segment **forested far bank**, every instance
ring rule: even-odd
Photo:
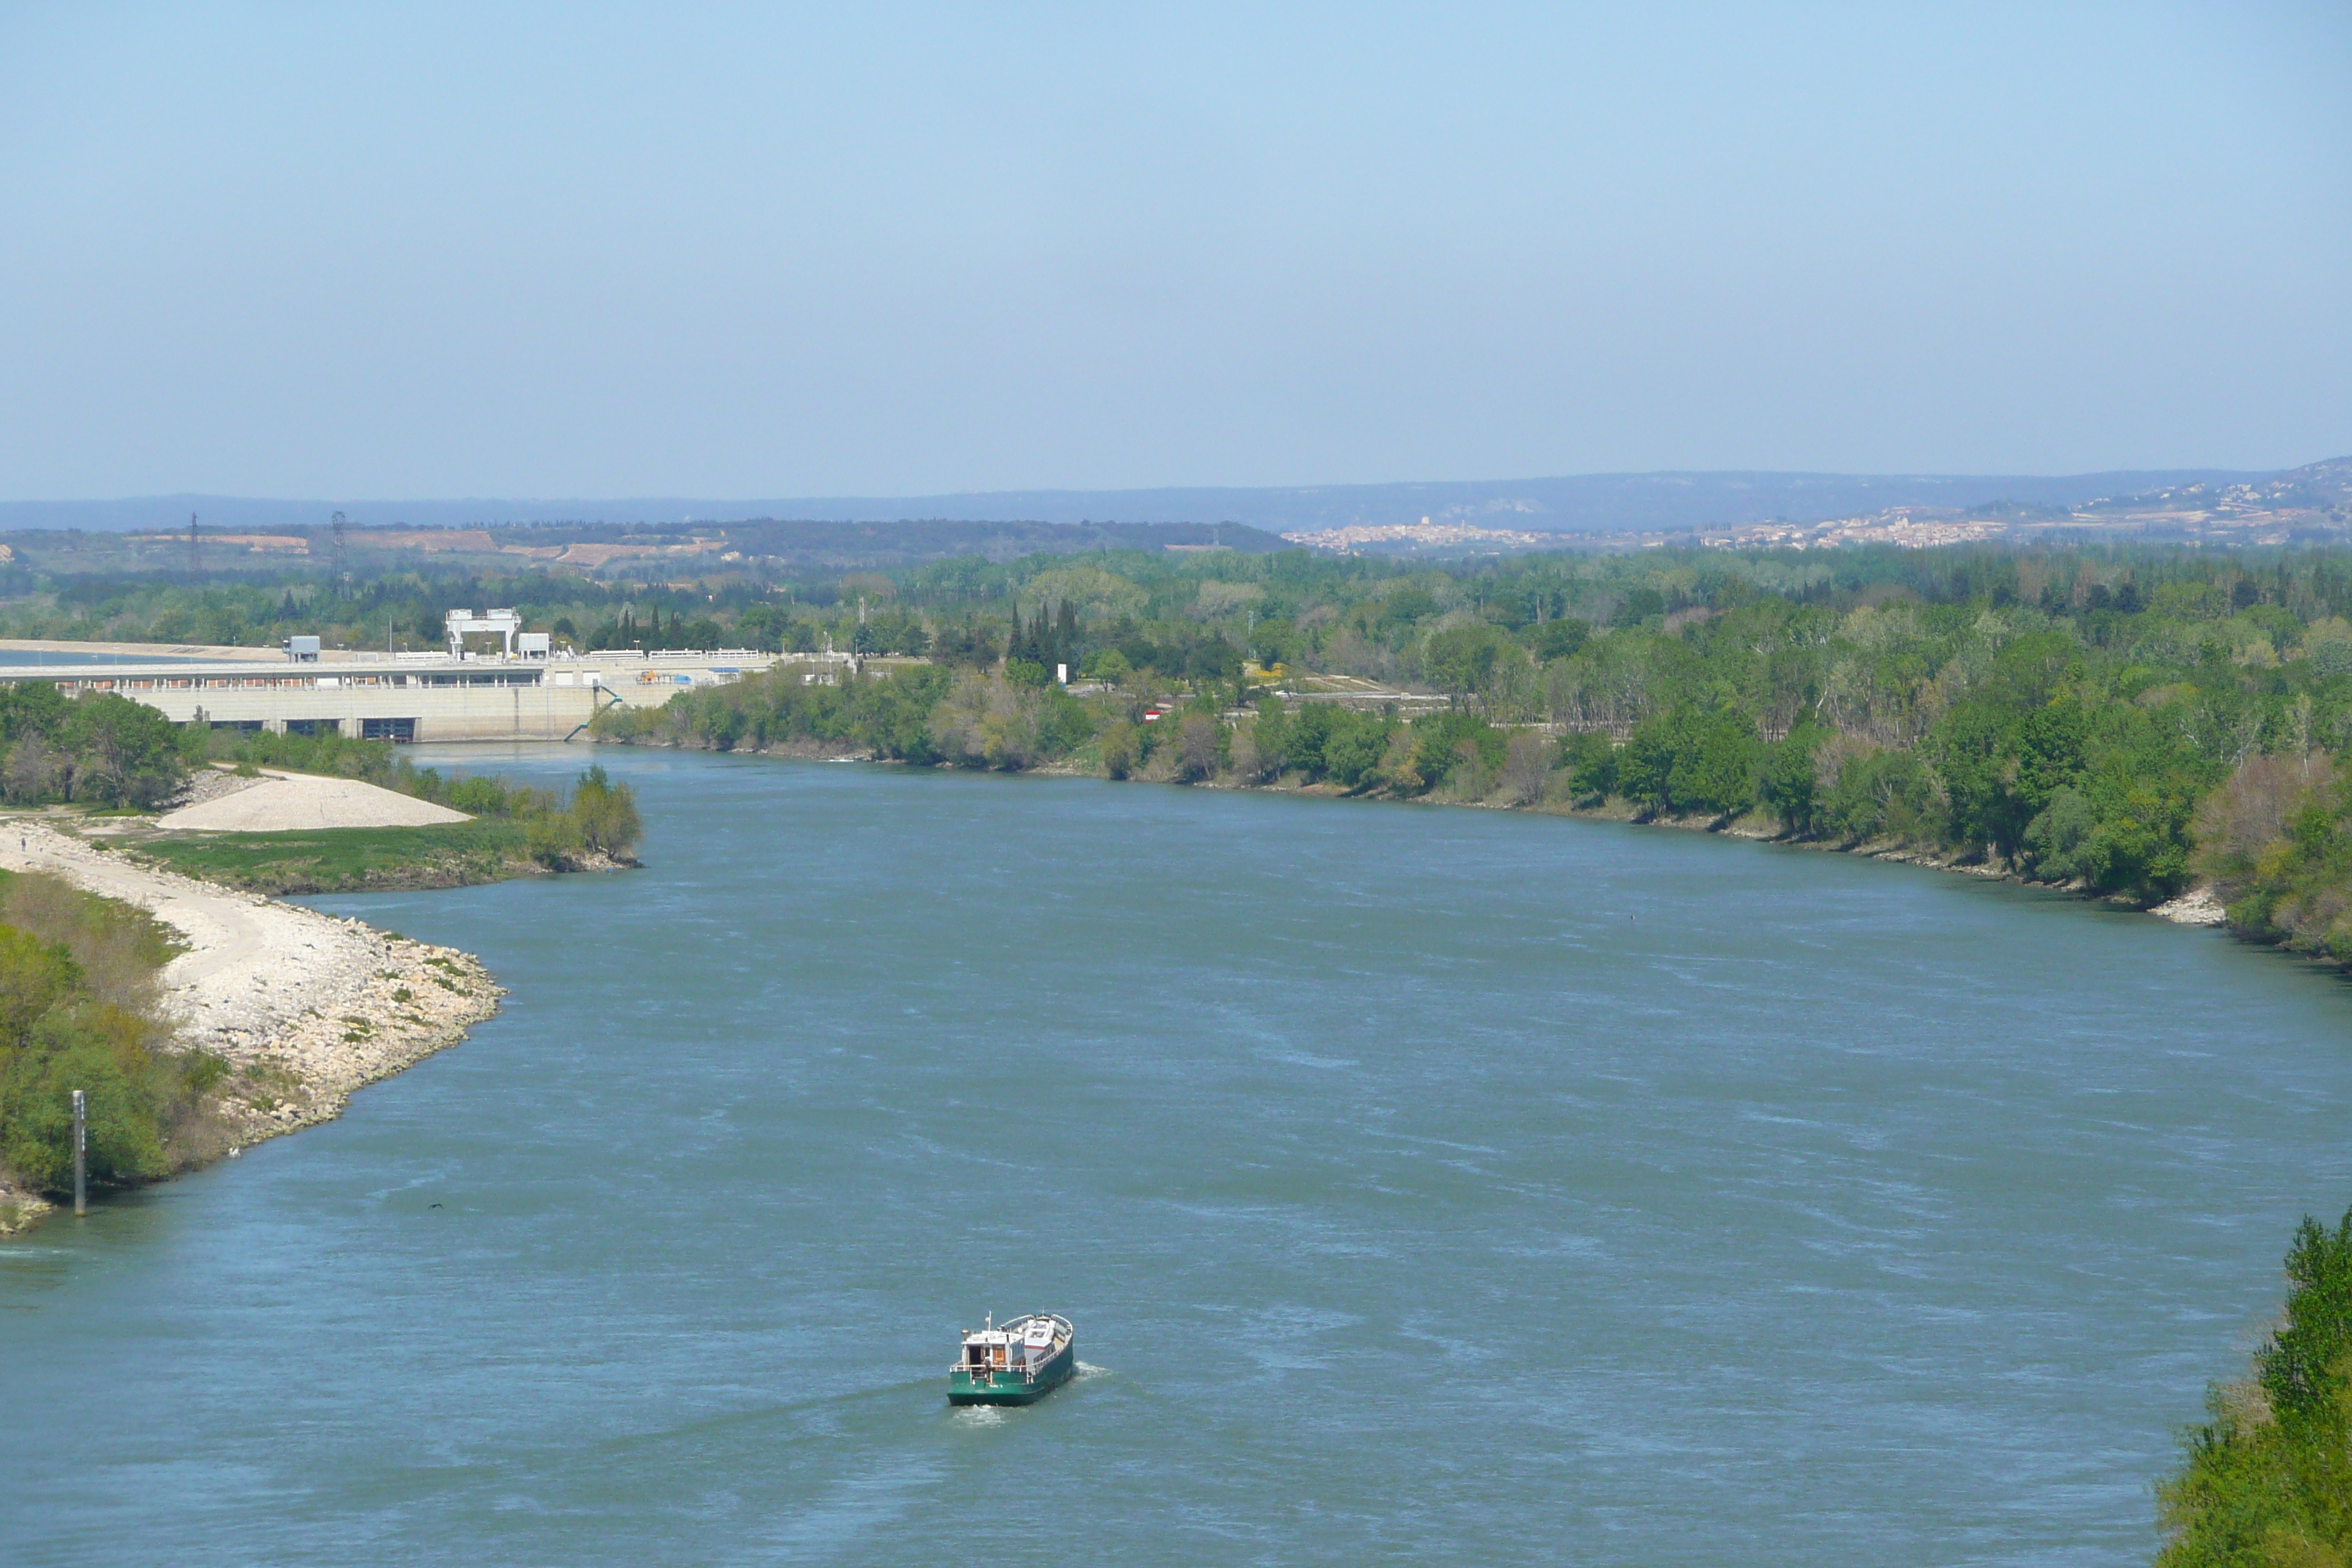
[[[1727,821],[1818,843],[1897,847],[2147,904],[2210,880],[2246,933],[2340,959],[2352,955],[2352,807],[2338,764],[2352,742],[2352,552],[2326,547],[2238,553],[2122,545],[2055,550],[1564,552],[1437,565],[1313,554],[1113,551],[765,579],[745,569],[671,584],[614,584],[543,567],[505,577],[402,574],[352,583],[51,582],[0,604],[6,630],[127,638],[214,632],[425,640],[448,604],[510,603],[561,647],[736,646],[785,651],[780,673],[685,695],[657,715],[612,711],[599,721],[604,738],[727,748],[812,746],[932,764],[1028,768]],[[115,698],[65,703],[26,680],[0,707],[0,790],[9,800],[152,806],[189,763],[274,743],[177,731]],[[824,647],[922,661],[840,683],[789,654]],[[1443,697],[1445,711],[1412,721],[1399,706],[1334,700],[1349,681]],[[383,754],[365,774],[429,794],[450,787]]]
[[[2352,959],[2352,803],[2341,763],[2352,728],[2352,576],[2329,552],[2232,563],[2181,551],[2057,557],[1960,552],[1840,563],[1728,557],[1506,562],[1464,570],[1346,578],[1360,593],[1285,594],[1279,557],[1256,562],[1257,582],[1196,578],[1192,601],[1244,607],[1172,622],[1137,619],[1146,590],[1098,566],[1058,564],[1026,580],[992,645],[969,649],[942,635],[932,663],[844,679],[788,662],[772,674],[681,695],[658,712],[613,710],[598,721],[602,739],[732,749],[817,746],[931,765],[1022,768],[1732,823],[1803,841],[1908,850],[2149,905],[2210,881],[2242,933],[2339,961]],[[1444,710],[1422,714],[1313,693],[1316,675],[1353,675],[1444,695]],[[1084,684],[1075,696],[1045,673],[1057,663]]]

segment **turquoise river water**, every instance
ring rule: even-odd
[[[482,954],[512,995],[469,1042],[359,1096],[343,1119],[0,1248],[0,1561],[27,1564],[1130,1563],[2103,1564],[2144,1562],[2155,1545],[2150,1489],[2211,1377],[2232,1374],[2282,1289],[2277,1263],[2295,1219],[2352,1203],[2352,990],[2224,937],[2018,889],[1847,858],[1589,822],[1151,787],[605,750],[594,755],[638,787],[649,824],[642,872],[321,900],[324,907]],[[942,1395],[958,1329],[1032,1308],[1075,1319],[1085,1373],[1030,1410],[951,1413]],[[442,754],[553,780],[583,764],[580,749]]]

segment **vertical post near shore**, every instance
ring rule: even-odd
[[[86,1208],[86,1091],[77,1089],[72,1092],[74,1146],[74,1211],[77,1217],[83,1217]]]

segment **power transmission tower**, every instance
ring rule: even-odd
[[[345,514],[338,510],[331,515],[331,570],[335,595],[341,597],[348,577]]]
[[[196,514],[192,512],[188,526],[188,569],[192,578],[197,575],[200,568],[198,519]]]

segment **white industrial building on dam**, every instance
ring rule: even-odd
[[[449,648],[423,654],[320,649],[318,637],[292,637],[279,649],[180,647],[144,649],[104,662],[75,660],[71,645],[43,644],[40,664],[15,666],[1,679],[50,681],[68,695],[109,691],[157,709],[175,721],[303,734],[332,729],[352,738],[407,742],[562,740],[577,733],[603,706],[659,707],[682,689],[727,682],[770,666],[778,656],[748,649],[679,652],[614,651],[583,654],[550,649],[547,635],[523,633],[513,611],[451,611]],[[845,655],[792,655],[794,663],[846,664]],[[495,649],[468,647],[485,636],[499,639]]]

